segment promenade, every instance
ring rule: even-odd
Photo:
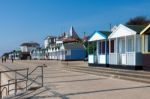
[[[150,89],[150,84],[143,83],[131,81],[126,80],[116,79],[112,77],[108,77],[100,75],[94,75],[86,73],[78,72],[71,71],[67,66],[64,67],[65,64],[69,66],[71,66],[70,64],[66,62],[47,60],[31,60],[24,61],[19,60],[13,62],[15,63],[11,63],[11,61],[7,61],[6,63],[1,63],[0,61],[0,66],[1,70],[16,69],[29,68],[29,71],[32,71],[36,66],[40,66],[44,64],[48,66],[44,68],[44,87],[36,90],[37,91],[31,91],[15,97],[11,97],[11,99],[149,99],[150,97],[150,93],[149,95]],[[74,62],[74,65],[87,66],[87,63],[81,62]],[[40,71],[39,71],[35,73],[40,73]],[[9,75],[8,73],[8,76],[12,76],[11,74]]]

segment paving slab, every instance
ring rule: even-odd
[[[65,69],[64,66],[64,62],[52,60],[30,60],[24,61],[19,60],[13,62],[15,63],[11,63],[11,61],[7,61],[7,63],[0,63],[1,67],[6,66],[12,69],[29,68],[31,72],[36,66],[38,66],[44,64],[48,66],[44,69],[44,87],[33,94],[34,93],[29,93],[26,95],[21,98],[27,99],[25,98],[36,99],[149,99],[150,95],[149,93],[150,91],[150,84],[143,83],[132,81],[125,80],[113,78],[114,77],[107,77],[100,75],[94,75],[86,73],[69,71],[69,69]],[[87,63],[86,63],[80,61],[76,61],[78,62],[73,62],[70,64],[77,65],[87,66]],[[40,71],[40,70],[35,73],[35,75],[41,72]]]

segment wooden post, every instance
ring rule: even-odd
[[[107,61],[107,39],[105,39],[105,61],[106,63],[105,64],[109,63]]]
[[[93,55],[93,64],[95,62],[95,58],[94,47],[94,42],[92,42],[92,46],[93,52],[92,51]]]
[[[111,47],[111,39],[109,39],[109,54],[108,58],[109,56],[108,63],[109,65],[110,63],[110,59]]]
[[[116,38],[116,46],[115,50],[116,54],[116,63],[118,66],[118,38]]]
[[[8,80],[8,96],[9,94],[9,84],[10,80]]]
[[[44,83],[44,79],[43,76],[44,78],[43,73],[43,67],[45,66],[41,66],[41,71],[42,75],[41,73],[42,78],[42,88],[44,84],[43,83]]]
[[[16,72],[18,71],[15,71],[15,96],[17,93],[17,73]]]
[[[99,41],[97,41],[97,47],[96,51],[97,49],[96,53],[96,57],[97,57],[96,61],[98,64],[99,56]]]
[[[141,49],[143,54],[145,51],[145,35],[142,35],[142,42],[141,46],[142,48]]]
[[[136,33],[134,36],[134,54],[135,52],[134,61],[134,65],[136,65]]]
[[[127,41],[127,37],[125,35],[125,49],[126,61],[126,65],[127,63],[127,55],[128,57],[127,53],[128,55],[127,50],[127,43],[128,45]]]
[[[28,88],[28,78],[29,68],[27,68],[27,72],[26,77],[27,75],[26,80],[26,92],[28,90],[27,86]]]

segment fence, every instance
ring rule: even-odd
[[[19,90],[23,90],[28,91],[32,84],[35,83],[38,78],[41,78],[41,85],[38,87],[43,87],[44,82],[43,79],[43,68],[47,66],[45,64],[42,66],[38,66],[29,73],[29,68],[21,69],[12,70],[4,71],[0,71],[0,99],[2,99],[4,92],[3,94],[4,90],[6,92],[5,94],[6,96],[10,94],[11,91],[14,91],[14,95],[17,95],[17,93]],[[7,82],[9,83],[2,85],[2,74],[6,75],[5,74],[7,73],[14,73],[14,75],[13,75],[14,77],[11,77],[14,79],[9,79]],[[40,75],[38,75],[33,79],[30,77],[34,72],[38,70],[39,68],[41,71]],[[18,88],[19,83],[25,83],[25,86],[21,88]],[[12,86],[13,84],[14,88],[10,88],[10,86]],[[18,74],[20,77],[21,78],[17,78]],[[27,72],[25,73],[20,73],[21,71],[23,72]],[[30,80],[30,84],[29,82]]]

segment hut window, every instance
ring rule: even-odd
[[[150,52],[150,43],[149,45],[150,41],[150,36],[149,35],[145,35],[145,42],[144,40],[145,44],[145,48],[144,46],[145,52]]]
[[[150,36],[148,34],[148,52],[150,52]]]
[[[127,42],[128,42],[127,45],[128,46],[127,49],[128,52],[133,52],[134,50],[134,42],[132,38],[129,38]]]
[[[89,42],[87,50],[88,50],[89,54],[95,54],[96,50],[96,43],[94,42]]]
[[[119,41],[119,53],[125,53],[125,39],[123,38],[122,37]]]
[[[99,42],[99,51],[98,51],[100,55],[101,53],[101,42]]]
[[[101,43],[101,54],[105,54],[105,41],[104,41],[102,42]]]
[[[99,45],[99,54],[105,54],[105,41],[101,41]]]
[[[114,53],[114,46],[115,48],[114,44],[114,40],[111,40],[110,43],[110,52],[113,53]]]

